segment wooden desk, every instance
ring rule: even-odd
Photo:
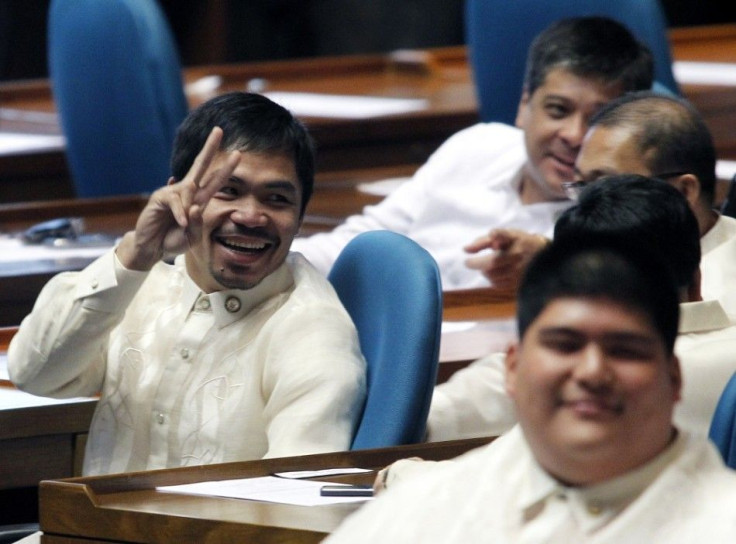
[[[398,459],[415,455],[434,460],[448,459],[486,443],[490,439],[477,439],[372,450],[356,451],[257,461],[59,481],[42,481],[39,488],[40,522],[44,544],[70,544],[74,542],[128,542],[157,544],[191,542],[255,542],[262,544],[291,542],[318,543],[339,525],[343,519],[358,508],[360,503],[307,507],[213,497],[191,496],[156,491],[155,487],[211,480],[262,476],[282,471],[343,467],[358,467],[377,470]],[[374,472],[357,476],[328,478],[332,481],[371,483]]]

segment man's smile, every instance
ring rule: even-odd
[[[623,401],[599,396],[582,396],[578,398],[561,399],[559,403],[561,407],[567,408],[571,410],[577,415],[584,418],[590,418],[595,419],[603,417],[604,418],[621,415],[624,411]]]

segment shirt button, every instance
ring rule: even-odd
[[[239,299],[235,296],[231,296],[226,299],[225,303],[225,307],[227,311],[231,313],[235,313],[239,311],[241,307],[241,303]]]
[[[90,283],[90,287],[94,290],[98,288],[99,284],[97,280],[92,280]]]
[[[183,359],[187,359],[189,357],[190,353],[188,349],[189,348],[183,348],[180,350],[180,354]]]
[[[600,505],[596,504],[588,504],[587,506],[587,510],[591,515],[596,516],[600,515],[602,511],[602,509]]]
[[[159,413],[156,415],[156,419],[157,423],[161,425],[165,423],[166,419],[165,414],[161,413]]]
[[[208,310],[210,307],[210,302],[208,298],[202,298],[200,302],[200,308],[203,310]]]

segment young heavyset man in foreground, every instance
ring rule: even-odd
[[[326,274],[345,245],[357,234],[371,230],[387,229],[407,235],[428,250],[439,264],[444,290],[488,286],[490,281],[478,270],[492,269],[500,287],[505,264],[497,253],[496,261],[486,262],[485,255],[470,257],[464,246],[495,228],[519,229],[549,237],[558,214],[569,206],[561,183],[574,180],[573,167],[590,117],[604,104],[625,92],[651,88],[653,71],[651,54],[619,23],[601,17],[584,17],[564,20],[554,24],[540,34],[531,45],[515,127],[497,123],[479,123],[454,135],[437,150],[411,180],[402,185],[377,205],[366,207],[362,214],[353,216],[331,232],[295,239],[293,249],[302,253],[320,270]],[[482,246],[469,246],[468,251],[480,251]],[[502,249],[503,242],[496,242],[492,248]]]
[[[173,176],[167,185],[152,194],[133,231],[127,232],[118,246],[80,272],[59,274],[47,284],[8,349],[10,379],[20,388],[38,395],[61,397],[101,394],[91,426],[84,463],[84,474],[133,471],[348,449],[365,393],[365,367],[354,326],[328,282],[300,256],[288,253],[313,188],[313,159],[311,143],[304,127],[286,110],[262,96],[232,92],[205,103],[189,115],[178,131],[172,161]],[[176,255],[172,265],[163,260]]]
[[[666,266],[632,247],[625,249],[580,242],[555,242],[533,260],[521,284],[518,300],[519,343],[509,349],[506,360],[506,386],[521,424],[486,447],[399,483],[351,516],[326,542],[435,542],[440,543],[571,542],[612,543],[633,542],[693,543],[700,540],[722,544],[736,541],[736,516],[732,515],[736,496],[736,474],[725,467],[716,449],[706,440],[677,429],[672,423],[673,408],[680,396],[681,376],[677,358],[673,353],[678,321],[678,289]]]

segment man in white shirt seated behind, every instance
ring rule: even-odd
[[[259,95],[234,92],[215,97],[189,114],[178,131],[172,159],[173,176],[167,185],[152,194],[133,231],[126,233],[117,247],[80,272],[59,274],[46,285],[9,346],[8,357],[9,376],[19,388],[40,396],[69,397],[100,394],[87,443],[83,472],[89,474],[134,471],[343,450],[349,448],[365,395],[365,366],[355,328],[328,281],[299,255],[289,252],[312,191],[314,166],[312,146],[306,130],[286,109]]]
[[[679,296],[676,282],[653,248],[643,248],[634,241],[624,249],[613,241],[601,243],[600,236],[597,242],[585,238],[556,241],[533,259],[522,281],[517,304],[520,342],[509,349],[506,361],[506,387],[517,412],[520,425],[487,446],[400,482],[357,511],[324,542],[331,544],[371,542],[478,543],[531,542],[593,542],[598,543],[647,542],[688,543],[703,541],[725,544],[736,541],[736,473],[725,467],[719,454],[708,440],[677,429],[672,422],[673,410],[681,391],[681,372],[673,347],[677,336]]]
[[[480,123],[459,132],[447,140],[414,175],[377,205],[366,207],[361,214],[350,217],[333,231],[294,240],[293,250],[301,253],[320,270],[327,274],[340,252],[353,237],[365,231],[385,229],[405,234],[428,250],[439,265],[444,290],[489,286],[489,282],[477,268],[487,266],[483,255],[469,255],[482,247],[464,247],[493,228],[520,229],[539,235],[550,235],[558,214],[571,205],[561,184],[574,179],[573,167],[591,116],[604,104],[626,92],[652,88],[653,68],[651,53],[621,23],[602,17],[578,17],[555,22],[538,35],[530,47],[515,127],[499,123]]]

